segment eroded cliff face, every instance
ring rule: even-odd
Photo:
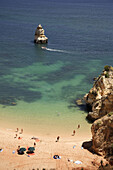
[[[109,66],[105,66],[103,71],[101,75],[98,77],[94,83],[93,88],[88,92],[90,93],[86,94],[84,98],[87,105],[90,109],[90,111],[88,114],[87,118],[93,121],[94,121],[91,128],[92,134],[92,149],[97,153],[104,156],[108,160],[111,165],[113,165],[113,67]]]
[[[88,115],[88,119],[92,120],[93,121],[99,118],[100,118],[105,115],[112,111],[113,111],[113,67],[109,66],[105,66],[104,69],[103,73],[97,78],[94,84],[92,89],[89,92],[89,93],[84,96],[85,101],[87,105],[90,109],[90,111]]]
[[[92,141],[93,145],[92,147],[95,152],[106,157],[110,163],[110,160],[113,164],[113,112],[112,112],[103,117],[99,119],[94,122],[91,128],[92,136]]]

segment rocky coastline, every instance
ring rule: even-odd
[[[108,113],[113,111],[113,67],[109,66],[105,66],[103,71],[101,75],[98,77],[94,83],[93,88],[90,89],[89,93],[84,96],[84,99],[88,108],[90,111],[88,114],[87,118],[92,121],[96,120],[108,114]]]
[[[108,160],[110,165],[113,166],[113,67],[111,66],[106,65],[101,75],[97,78],[95,78],[95,82],[94,83],[93,88],[90,89],[89,93],[84,96],[84,99],[86,103],[87,107],[89,111],[87,118],[88,120],[93,121],[92,128],[91,126],[92,138],[92,145],[91,149],[98,154],[103,156]]]

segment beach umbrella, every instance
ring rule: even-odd
[[[33,147],[29,147],[28,150],[32,152],[36,149]]]
[[[20,148],[19,151],[23,152],[26,151],[26,148],[22,147],[24,148]]]

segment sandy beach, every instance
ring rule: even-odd
[[[83,167],[84,169],[93,170],[91,169],[96,170],[100,164],[101,159],[105,164],[106,162],[102,157],[95,154],[90,153],[88,150],[84,149],[81,147],[83,142],[92,140],[90,135],[85,137],[80,137],[75,135],[75,136],[64,137],[60,136],[59,142],[55,142],[56,138],[55,137],[47,136],[34,136],[40,140],[36,142],[34,139],[30,139],[33,137],[32,134],[28,134],[24,132],[21,134],[19,132],[15,132],[17,128],[13,129],[2,129],[1,127],[0,132],[0,148],[4,149],[0,153],[0,170],[30,170],[34,170],[32,169],[39,170],[45,169],[48,170],[52,169],[61,170],[65,170],[70,169],[68,170],[75,169],[80,169]],[[28,157],[27,153],[23,155],[18,155],[17,150],[18,146],[28,148],[26,147],[30,147],[34,146],[34,141],[36,144],[35,154]],[[61,159],[57,159],[59,160],[53,158],[54,155],[58,155],[61,156]],[[81,161],[82,164],[76,164],[75,161]],[[20,137],[23,139],[18,139],[18,137]],[[15,136],[17,133],[17,137]]]

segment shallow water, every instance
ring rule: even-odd
[[[36,1],[33,2],[29,0],[19,1],[12,2],[12,0],[6,3],[6,1],[1,2],[0,9],[0,55],[0,124],[4,127],[23,127],[28,132],[52,135],[60,133],[66,135],[76,129],[78,124],[81,124],[80,135],[89,132],[89,128],[90,126],[85,119],[87,113],[73,104],[75,100],[84,96],[89,91],[93,84],[93,77],[99,76],[105,64],[112,65],[113,61],[113,31],[112,33],[113,27],[112,19],[113,13],[113,4],[111,1],[97,2],[93,0],[92,2],[82,1],[52,1],[48,0]],[[35,45],[33,42],[35,30],[38,24],[42,24],[46,35],[49,39],[48,44],[44,46],[50,50],[43,50],[41,47],[45,45]],[[12,103],[17,103],[13,107]]]

